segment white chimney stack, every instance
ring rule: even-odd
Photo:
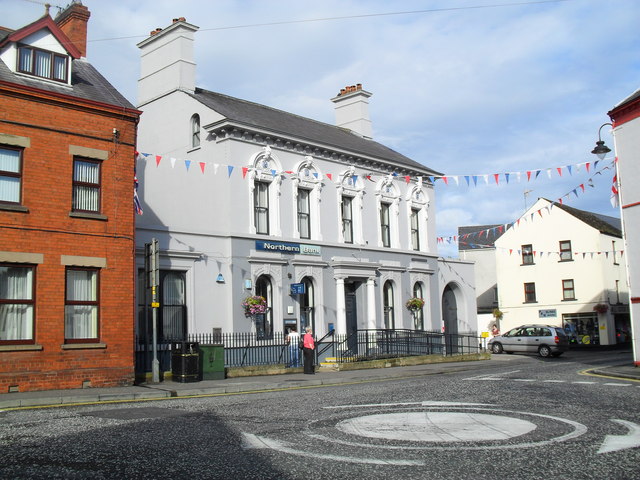
[[[369,104],[368,99],[372,94],[362,89],[362,84],[356,84],[341,89],[339,94],[330,100],[335,103],[336,125],[339,127],[346,128],[363,137],[368,139],[372,139],[372,130],[371,121],[369,115]]]
[[[171,25],[164,29],[158,28],[150,32],[150,36],[137,45],[141,52],[140,75],[138,83],[138,103],[139,107],[161,96],[176,90],[181,90],[191,93],[195,92],[195,73],[196,65],[194,59],[194,33],[200,28],[186,22],[184,17],[174,18]]]

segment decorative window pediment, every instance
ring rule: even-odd
[[[310,156],[306,156],[302,162],[299,165],[297,169],[297,179],[299,187],[308,188],[313,188],[320,184],[321,180],[321,176],[318,170],[315,166],[313,162],[313,158]]]
[[[400,198],[400,194],[398,188],[394,183],[392,174],[383,179],[379,182],[376,190],[376,194],[382,198],[380,199],[390,202],[394,202]]]
[[[254,156],[253,162],[253,172],[256,180],[263,181],[271,181],[280,176],[281,168],[280,164],[276,157],[273,154],[269,146],[265,146],[262,151]]]

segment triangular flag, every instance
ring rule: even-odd
[[[317,179],[318,179],[318,174],[317,172],[313,172],[313,176]]]
[[[527,176],[527,180],[530,181],[531,175],[531,171],[528,171],[526,172]]]
[[[190,160],[185,160],[185,165],[188,172],[191,162]]]
[[[495,173],[497,174],[494,174],[494,177],[496,185],[500,184],[499,183],[499,174]]]
[[[562,177],[562,167],[557,167],[557,170],[560,177]]]
[[[453,178],[457,186],[459,186],[459,178],[460,177],[456,176],[451,177]]]
[[[201,172],[204,174],[205,173],[205,169],[206,163],[204,162],[199,162],[200,168],[201,168]]]
[[[175,169],[176,158],[171,157],[170,159],[171,165],[172,170],[174,167]]]
[[[329,180],[333,181],[332,176],[332,174],[331,173],[327,173],[326,176]]]
[[[411,179],[411,177],[407,175],[406,177],[405,175],[405,180],[407,184],[409,184]]]
[[[242,167],[242,177],[244,180],[248,171],[248,167]]]
[[[537,170],[535,176],[535,178],[536,180],[541,172],[541,170]]]
[[[217,173],[219,167],[219,164],[215,163],[213,164],[214,168],[214,174],[218,174]]]
[[[572,174],[572,167],[571,165],[567,165],[566,167],[570,175]]]
[[[274,169],[271,170],[272,177],[275,177],[277,174],[276,170]]]
[[[228,165],[227,168],[228,166],[228,177],[230,177],[232,172],[234,168],[232,165]]]
[[[477,175],[473,175],[475,176],[472,176],[472,178],[474,182],[474,186],[477,186],[477,182],[478,178]]]
[[[585,164],[587,172],[589,173],[590,169],[590,164],[589,162],[585,162],[587,163]]]
[[[157,155],[155,156],[156,160],[156,166],[159,166],[160,163],[162,158],[160,155]]]
[[[507,185],[509,182],[509,178],[510,174],[509,173],[505,173],[505,177]]]
[[[442,178],[446,185],[447,184],[448,186],[448,178],[445,176],[442,177]]]
[[[470,186],[470,177],[467,175],[464,176],[464,177],[468,186]]]

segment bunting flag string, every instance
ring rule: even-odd
[[[622,257],[624,254],[624,250],[610,250],[608,251],[576,251],[572,252],[574,258],[588,259],[592,259],[604,256],[607,260],[610,255],[619,255]],[[496,247],[495,245],[487,244],[482,244],[468,243],[461,241],[458,243],[467,245],[473,248],[493,248],[502,253],[507,253],[511,256],[516,254],[518,258],[522,255],[522,250],[518,249],[503,247]],[[564,252],[556,251],[532,251],[534,258],[537,257],[542,260],[545,256],[554,260],[556,256],[559,259]]]
[[[553,176],[553,168],[535,169],[520,171],[486,174],[452,175],[432,175],[425,177],[435,184],[439,180],[443,181],[445,185],[450,186],[454,185],[461,186],[460,177],[465,180],[462,185],[478,187],[478,178],[483,179],[486,185],[490,184],[489,178],[492,177],[495,185],[502,185],[501,180],[504,180],[504,184],[509,184],[515,175],[517,183],[521,181],[524,173],[528,183],[537,180],[541,172],[546,171],[550,180]],[[558,175],[562,178],[565,170],[571,176],[574,168],[579,172],[584,165],[587,172],[597,168],[600,160],[592,162],[585,162],[554,167]],[[145,161],[150,158],[155,159],[156,167],[160,167],[164,159],[162,155],[136,152],[136,158],[140,161]],[[408,175],[400,176],[396,171],[390,174],[392,179],[401,179],[408,184],[414,181],[418,181],[423,177],[412,177]],[[364,178],[372,182],[376,182],[375,177],[382,178],[388,178],[388,174],[365,173]],[[214,166],[214,174],[217,174],[217,168],[219,164],[208,162],[198,162],[202,174],[204,174],[207,164]],[[286,171],[279,172],[272,170],[273,176],[295,175],[295,171]],[[331,181],[340,177],[333,173],[327,173],[323,176]],[[180,159],[170,157],[171,168],[175,168]],[[181,160],[188,172],[192,161],[188,159]],[[231,177],[232,172],[235,167],[231,165],[222,165],[227,167],[228,177]],[[252,170],[252,167],[241,167],[244,179],[248,171]],[[357,181],[358,175],[354,175],[354,181]],[[591,186],[591,177],[588,185]],[[584,183],[578,187],[583,188]],[[601,171],[593,174],[601,174]],[[573,189],[570,193],[574,193]]]

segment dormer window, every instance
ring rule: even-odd
[[[19,46],[18,69],[19,72],[39,77],[67,83],[68,79],[68,57],[64,55],[59,54],[49,51],[39,49],[29,46]]]

